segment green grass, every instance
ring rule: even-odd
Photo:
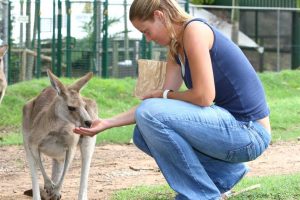
[[[258,184],[262,185],[260,188],[243,193],[234,197],[230,198],[230,200],[287,200],[296,200],[300,199],[300,175],[298,172],[297,174],[281,176],[256,177],[246,178],[239,183],[234,189],[234,191],[239,191],[244,188]]]
[[[249,191],[247,191],[230,198],[230,200],[296,200],[300,199],[300,174],[292,174],[294,175],[279,176],[257,177],[248,177],[244,178],[241,182],[234,187],[233,191],[238,192],[244,189],[255,185],[260,184],[260,187]],[[169,186],[165,185],[159,186],[141,186],[118,191],[112,196],[111,200],[173,200],[176,194],[171,190]]]
[[[300,136],[300,78],[300,73],[299,69],[294,71],[283,71],[279,73],[266,73],[260,74],[261,79],[263,83],[267,96],[268,103],[272,112],[270,116],[271,120],[273,142],[278,141],[294,140]]]
[[[286,70],[279,73],[271,72],[259,74],[262,80],[267,96],[268,103],[271,110],[271,119],[273,142],[280,141],[296,140],[300,135],[300,83],[299,79],[300,75],[300,70],[290,71]],[[0,108],[0,145],[22,144],[21,128],[22,108],[27,101],[35,96],[45,87],[49,85],[48,77],[42,79],[23,82],[9,86],[5,97]],[[118,113],[125,111],[134,105],[138,104],[140,101],[133,96],[133,92],[136,80],[131,78],[119,79],[102,79],[95,76],[82,91],[82,95],[95,99],[99,107],[99,117],[103,118],[112,116]],[[105,131],[97,136],[97,143],[128,143],[132,136],[133,125],[129,126],[121,127]],[[68,84],[72,83],[75,79],[62,78],[62,82]]]
[[[174,199],[175,195],[175,194],[168,185],[160,185],[156,186],[140,186],[133,188],[126,189],[115,192],[111,198],[111,200],[169,200]]]
[[[0,145],[5,145],[22,144],[21,124],[22,116],[22,108],[25,103],[36,95],[46,87],[50,85],[48,78],[44,78],[37,80],[27,81],[8,86],[5,98],[0,106]],[[131,78],[119,79],[102,79],[95,76],[85,87],[82,91],[82,95],[96,100],[99,108],[99,117],[103,118],[112,116],[113,115],[125,111],[131,107],[138,104],[140,100],[134,97],[133,93],[136,80]],[[130,141],[133,129],[133,125],[129,126],[121,127],[104,131],[103,133],[97,135],[97,143],[126,143]],[[74,79],[61,78],[62,82],[66,84],[70,84],[74,82]]]

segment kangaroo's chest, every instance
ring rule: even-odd
[[[77,145],[79,141],[80,136],[72,132],[68,131],[60,130],[62,131],[52,131],[47,134],[41,141],[39,145],[39,150],[44,154],[50,157],[58,159],[63,158],[64,158],[66,150],[70,149],[71,148],[76,148]]]

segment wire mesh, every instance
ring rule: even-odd
[[[104,1],[67,1],[54,0],[52,4],[47,1],[12,1],[10,11],[7,2],[0,2],[0,38],[10,43],[9,81],[13,83],[38,77],[37,73],[39,69],[42,77],[46,75],[46,69],[50,68],[56,71],[58,66],[61,66],[62,76],[70,76],[75,77],[80,76],[92,70],[96,75],[101,76],[102,69],[106,66],[109,78],[137,77],[137,60],[141,58],[160,60],[166,60],[167,48],[153,44],[146,44],[142,39],[142,34],[135,30],[128,20],[128,16],[131,0],[120,0],[108,1],[108,9],[104,10]],[[300,49],[299,36],[295,35],[300,31],[300,20],[295,24],[295,19],[300,18],[299,9],[281,5],[283,1],[273,6],[284,6],[282,8],[243,7],[238,8],[240,13],[239,22],[239,31],[248,38],[247,42],[257,46],[240,45],[243,51],[247,56],[257,71],[278,71],[284,69],[291,69],[296,51]],[[195,6],[190,3],[189,8],[192,15],[196,17],[209,17],[203,14],[203,10],[213,17],[212,24],[222,29],[222,25],[231,26],[231,7],[213,6]],[[108,34],[106,39],[104,35],[104,14],[108,14]],[[40,31],[41,42],[38,46],[38,32],[36,24],[39,18],[41,24]],[[36,3],[40,3],[40,13],[36,9]],[[39,55],[42,63],[38,66],[37,59]],[[11,26],[11,34],[8,34],[9,23]],[[104,67],[104,55],[108,57]],[[58,9],[58,2],[61,2],[61,9]],[[107,47],[102,46],[105,39]],[[70,9],[65,5],[70,2]],[[66,71],[70,66],[70,74]],[[185,6],[181,0],[181,6]],[[41,54],[37,55],[39,49]]]

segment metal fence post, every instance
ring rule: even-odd
[[[186,0],[185,3],[185,10],[188,14],[189,12],[189,0]]]
[[[41,33],[40,24],[41,26],[40,21],[40,14],[41,16],[40,9],[40,0],[36,0],[36,18],[37,22],[36,20],[37,26],[37,59],[36,76],[38,78],[40,78],[41,74],[41,39],[40,35]]]
[[[58,29],[57,46],[57,69],[56,74],[59,78],[62,74],[62,55],[61,57],[62,51],[62,4],[61,0],[58,0]]]
[[[9,48],[8,49],[8,53],[7,57],[8,59],[7,64],[8,62],[7,75],[8,73],[7,78],[8,84],[12,83],[11,76],[11,56],[12,40],[12,25],[11,14],[11,10],[12,6],[11,5],[11,1],[9,1],[8,4],[8,32],[7,30],[8,38],[8,44]]]
[[[66,65],[67,63],[66,75],[67,77],[71,77],[72,64],[71,59],[72,59],[71,42],[71,5],[69,0],[66,0],[66,5],[67,23],[67,29],[66,46]]]
[[[152,59],[152,46],[153,46],[152,42],[149,42],[147,45],[148,49],[147,50],[147,59]]]
[[[125,57],[124,61],[125,60],[129,60],[129,43],[128,32],[127,17],[127,0],[124,0],[124,45],[125,53],[124,51]]]
[[[103,32],[102,49],[102,77],[104,78],[108,78],[108,43],[108,0],[105,0],[104,4],[103,17],[104,18],[103,23]]]
[[[112,76],[113,78],[117,78],[119,77],[119,73],[118,58],[118,42],[117,40],[113,40],[112,44],[113,42],[112,48],[113,46],[112,55]]]
[[[277,72],[279,72],[281,67],[280,64],[280,42],[281,44],[280,39],[280,17],[281,13],[279,9],[277,11]]]
[[[102,4],[101,2],[97,1],[97,15],[96,38],[96,44],[97,42],[96,51],[96,69],[98,73],[97,73],[100,77],[102,73],[101,62],[102,62],[101,53],[100,54],[101,50],[101,30],[102,18],[101,14]]]
[[[23,35],[23,31],[24,23],[20,23],[20,39],[19,43],[20,47],[22,47],[23,49],[24,45],[23,40],[24,42]],[[24,9],[24,0],[20,0],[20,15],[23,16],[24,14],[23,9],[24,11],[23,7]]]
[[[93,73],[96,73],[97,55],[96,57],[97,53],[97,24],[98,26],[97,21],[97,0],[94,0],[93,3],[93,38],[92,36],[93,40],[93,49],[92,56],[93,54],[92,58],[93,56],[92,69]]]
[[[296,11],[292,13],[293,17],[293,20],[292,18],[293,23],[292,32],[292,45],[293,43],[292,50],[292,69],[296,69],[296,68],[300,67],[300,11]]]
[[[52,72],[55,73],[56,71],[56,42],[55,32],[56,26],[56,11],[55,13],[56,8],[56,4],[55,1],[57,0],[53,0],[53,11],[52,28],[52,37],[51,52],[51,56]]]
[[[140,43],[141,49],[141,58],[145,59],[146,57],[147,48],[146,43],[146,39],[144,35],[142,35],[142,39]]]

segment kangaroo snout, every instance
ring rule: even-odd
[[[92,121],[90,120],[86,120],[88,121],[84,121],[84,125],[88,128],[90,128],[92,124]]]

